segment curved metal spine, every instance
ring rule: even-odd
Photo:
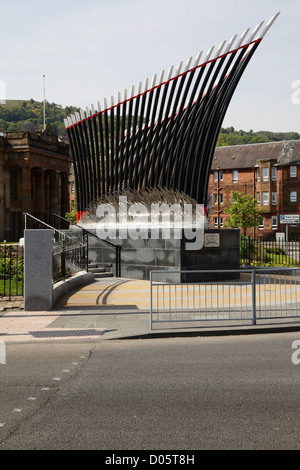
[[[199,194],[200,188],[204,186],[204,179],[206,164],[203,160],[204,154],[206,160],[210,160],[206,154],[207,150],[205,144],[208,140],[213,130],[212,124],[206,124],[210,119],[210,115],[220,99],[224,96],[224,91],[227,81],[227,89],[230,85],[230,82],[233,80],[236,69],[238,69],[240,63],[245,53],[243,49],[236,59],[232,72],[229,77],[225,78],[225,74],[234,59],[235,55],[231,55],[232,60],[227,63],[227,66],[223,72],[223,76],[213,90],[211,90],[210,102],[207,107],[200,123],[198,122],[201,129],[201,137],[197,139],[194,143],[195,144],[192,150],[195,156],[194,160],[192,181],[190,183],[190,187],[193,194]],[[216,99],[215,96],[220,88],[223,92]],[[227,107],[228,108],[230,100],[228,100]],[[209,128],[209,132],[205,131]],[[201,179],[199,175],[203,175]],[[204,195],[200,198],[203,199]]]
[[[75,186],[77,205],[77,209],[78,211],[82,211],[81,190],[81,184],[79,178],[78,163],[77,159],[74,159],[73,162],[74,172],[75,182]],[[67,133],[71,148],[71,151],[72,155],[76,155],[78,151],[77,150],[75,144],[75,139],[73,133],[74,133],[74,129],[75,128],[71,127],[67,129]]]
[[[83,119],[80,126],[82,134],[83,147],[84,151],[84,162],[85,176],[85,180],[87,184],[87,206],[91,203],[92,188],[93,183],[92,179],[91,158],[89,144],[89,140],[87,130],[87,126],[86,121],[87,120]]]
[[[117,104],[116,109],[116,117],[115,148],[115,164],[114,185],[116,191],[119,187],[119,175],[120,167],[119,163],[120,153],[120,104]]]
[[[124,187],[125,189],[129,187],[128,177],[129,169],[130,144],[131,126],[132,114],[133,102],[133,98],[129,98],[129,109],[127,119],[127,124],[126,139],[125,143],[126,143],[125,149],[124,162]]]
[[[184,107],[186,102],[187,96],[191,86],[193,79],[195,75],[196,70],[194,67],[189,73],[189,78],[182,97],[180,106],[175,125],[174,134],[176,136],[172,141],[169,153],[171,157],[175,154],[175,150],[179,139],[179,135],[181,135],[180,128],[182,127],[183,121],[186,122],[185,117],[187,113],[185,112]],[[178,178],[177,169],[179,163],[177,159],[174,159],[173,177],[174,181],[174,186],[176,186]]]
[[[129,167],[128,180],[128,184],[130,188],[134,187],[135,189],[133,176],[134,172],[134,162],[135,150],[136,132],[136,128],[138,120],[139,107],[140,103],[140,92],[135,99],[135,103],[134,116],[132,130],[130,141],[130,147],[131,147],[129,159]]]
[[[100,147],[99,151],[100,155],[100,160],[99,162],[101,170],[101,197],[105,196],[106,191],[105,170],[105,153],[104,136],[104,132],[102,118],[102,114],[100,111],[100,106],[98,106],[99,108],[97,116],[98,120],[99,134]]]
[[[157,148],[158,148],[161,136],[161,132],[163,125],[162,119],[166,100],[169,88],[170,80],[167,80],[163,85],[163,94],[159,111],[159,115],[156,123],[155,132],[155,137],[152,149],[152,163],[151,167],[149,181],[150,179],[150,188],[156,185],[158,179],[158,175],[156,169],[156,162],[159,161],[159,157],[155,154],[157,154]],[[169,70],[169,77],[170,77],[173,67]]]
[[[82,184],[82,202],[81,211],[83,211],[87,208],[89,200],[88,193],[88,184],[86,184],[86,178],[85,161],[86,159],[84,151],[84,146],[82,134],[81,124],[79,122],[79,125],[74,127],[77,136],[77,140],[79,148],[80,148],[79,157],[79,166]]]
[[[145,161],[147,138],[147,137],[149,130],[149,121],[151,109],[153,98],[153,96],[155,92],[155,88],[153,88],[149,90],[148,94],[148,98],[146,111],[146,115],[144,123],[144,129],[142,142],[142,147],[140,155],[140,183],[139,187],[146,187],[145,181],[146,175],[146,173],[145,168],[147,164]]]
[[[99,198],[101,197],[101,179],[100,166],[101,168],[100,161],[100,157],[99,144],[98,133],[96,117],[97,116],[93,115],[90,120],[93,127],[93,132],[95,144],[95,172],[97,184],[96,189],[96,197]]]
[[[126,115],[127,99],[125,94],[124,99],[122,106],[122,114],[121,135],[121,139],[119,165],[119,190],[123,189],[124,187],[124,182],[123,178],[124,170],[124,151],[125,135],[124,137],[126,126]]]
[[[215,111],[215,116],[214,133],[211,133],[210,140],[205,147],[210,151],[207,154],[207,162],[206,169],[204,177],[203,192],[202,200],[204,200],[204,196],[206,195],[208,188],[208,182],[211,165],[215,147],[223,120],[235,90],[240,80],[247,65],[258,46],[260,42],[257,42],[253,47],[249,53],[249,55],[245,57],[240,65],[241,69],[239,73],[231,83],[229,88],[226,94],[218,107]]]
[[[114,164],[115,160],[114,147],[114,109],[113,102],[110,104],[112,104],[110,110],[110,182],[111,192],[113,192],[115,188],[114,187],[114,179],[115,181],[114,172]]]
[[[157,111],[158,104],[161,91],[161,87],[160,85],[155,88],[155,98],[152,111],[152,116],[150,120],[150,126],[148,130],[148,140],[147,138],[148,143],[147,148],[145,146],[145,167],[144,172],[145,176],[144,187],[151,186],[151,176],[152,172],[151,171],[154,167],[154,155],[152,151],[153,145],[153,137],[155,134],[156,125],[155,118]]]
[[[104,121],[104,127],[105,147],[105,165],[106,189],[105,193],[107,194],[110,193],[111,189],[110,182],[110,174],[109,167],[110,153],[109,134],[109,130],[108,111],[107,106],[105,106],[105,110],[103,111]]]
[[[91,191],[90,197],[91,201],[90,202],[94,201],[98,197],[97,192],[97,172],[95,160],[95,146],[94,148],[95,141],[95,137],[93,134],[93,129],[91,120],[90,117],[87,121],[88,125],[88,133],[89,135],[88,146],[91,150],[91,154],[90,163],[91,161],[90,169]]]
[[[169,124],[169,120],[168,118],[173,99],[173,98],[179,77],[179,76],[173,79],[171,88],[169,96],[167,102],[165,113],[165,118],[162,125],[159,142],[158,149],[158,153],[157,158],[158,162],[161,162],[161,172],[158,179],[160,186],[168,186],[168,184],[165,184],[165,168],[167,157],[168,157],[165,152],[165,138],[167,134],[167,130],[166,128]],[[181,63],[179,64],[178,70],[180,74]]]
[[[79,211],[84,211],[92,201],[99,197],[125,188],[134,189],[160,186],[184,192],[199,202],[205,203],[209,175],[214,148],[225,114],[237,85],[246,67],[262,39],[278,15],[277,13],[267,24],[260,37],[255,37],[263,22],[254,29],[247,43],[244,42],[249,29],[244,32],[232,50],[236,35],[228,43],[224,54],[220,55],[226,40],[219,47],[215,56],[211,60],[212,47],[203,63],[199,65],[201,54],[197,59],[194,67],[190,68],[192,58],[190,58],[183,73],[181,73],[182,62],[178,67],[176,75],[172,77],[170,68],[169,76],[164,83],[162,76],[156,86],[156,75],[150,90],[146,85],[143,94],[140,89],[135,97],[133,88],[129,100],[125,89],[123,102],[119,99],[115,107],[113,98],[109,109],[105,101],[104,112],[99,109],[96,115],[92,106],[92,115],[87,108],[86,115],[76,113],[76,120],[69,118],[65,121],[73,155],[76,190]],[[158,120],[154,120],[158,112]]]

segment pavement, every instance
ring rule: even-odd
[[[61,297],[52,311],[29,312],[24,310],[24,305],[22,299],[18,298],[0,300],[0,341],[7,343],[74,341],[97,341],[136,338],[188,336],[227,335],[267,333],[273,333],[287,331],[300,331],[300,317],[266,319],[262,320],[258,319],[255,326],[248,320],[236,320],[208,321],[198,322],[194,328],[186,324],[153,324],[151,330],[150,319],[150,287],[148,281],[141,281],[126,279],[104,278],[76,289]]]

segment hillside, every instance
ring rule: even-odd
[[[34,132],[43,129],[43,103],[35,101],[32,99],[27,101],[17,100],[7,100],[5,104],[0,105],[0,130],[5,132],[14,131],[27,131]],[[55,134],[60,135],[66,135],[66,132],[63,119],[78,110],[78,108],[72,106],[68,106],[64,108],[60,105],[53,103],[51,104],[46,101],[45,107],[46,123],[51,125]]]
[[[0,131],[27,131],[34,132],[43,129],[43,104],[32,99],[27,101],[17,100],[7,100],[5,105],[0,105]],[[228,128],[222,128],[218,137],[217,146],[241,145],[246,144],[287,140],[300,140],[300,134],[296,132],[283,133],[279,132],[261,131],[256,132],[252,131],[236,130],[232,127]],[[51,124],[53,130],[56,134],[61,136],[66,135],[64,123],[64,118],[72,114],[80,109],[73,106],[68,106],[64,108],[60,105],[53,103],[49,104],[46,100],[46,124]]]
[[[300,140],[300,134],[296,132],[290,132],[286,133],[278,132],[262,131],[254,132],[252,129],[248,132],[241,130],[237,131],[232,127],[224,129],[223,127],[221,130],[218,137],[217,146],[243,145],[245,144],[262,143],[278,141],[289,140]]]

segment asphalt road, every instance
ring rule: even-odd
[[[109,340],[96,343],[7,344],[6,364],[0,365],[0,436],[1,450],[25,449],[30,450],[81,450],[156,450],[251,449],[300,449],[300,396],[299,387],[300,365],[292,363],[293,342],[300,339],[300,333],[278,333],[241,336],[123,340]]]

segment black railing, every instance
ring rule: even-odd
[[[5,244],[0,246],[0,299],[4,298],[10,300],[14,297],[19,297],[24,295],[24,253],[23,246],[17,245],[9,245]]]
[[[87,243],[75,243],[71,244],[65,241],[59,245],[53,246],[53,281],[54,283],[65,279],[75,273],[83,270],[88,271],[88,247]]]
[[[284,266],[300,266],[300,239],[296,238],[291,238],[288,242],[283,239],[267,238],[263,238],[257,239],[249,237],[241,236],[240,243],[240,256],[241,264],[247,266]]]
[[[52,230],[53,237],[52,240],[53,266],[53,281],[54,283],[65,279],[75,273],[81,271],[88,271],[88,244],[87,237],[84,233],[82,237],[71,237],[62,231],[58,230],[46,223],[26,213],[25,216],[25,229],[47,229]]]
[[[100,238],[94,233],[67,219],[58,214],[54,213],[52,213],[53,220],[55,220],[55,217],[59,218],[59,219],[65,223],[69,223],[69,224],[74,226],[82,231],[82,238],[87,240],[87,246],[88,244],[88,236],[91,236],[95,238],[100,242],[103,242],[115,250],[116,260],[116,277],[121,277],[121,246],[115,244],[108,240]],[[55,225],[54,221],[53,225]]]

